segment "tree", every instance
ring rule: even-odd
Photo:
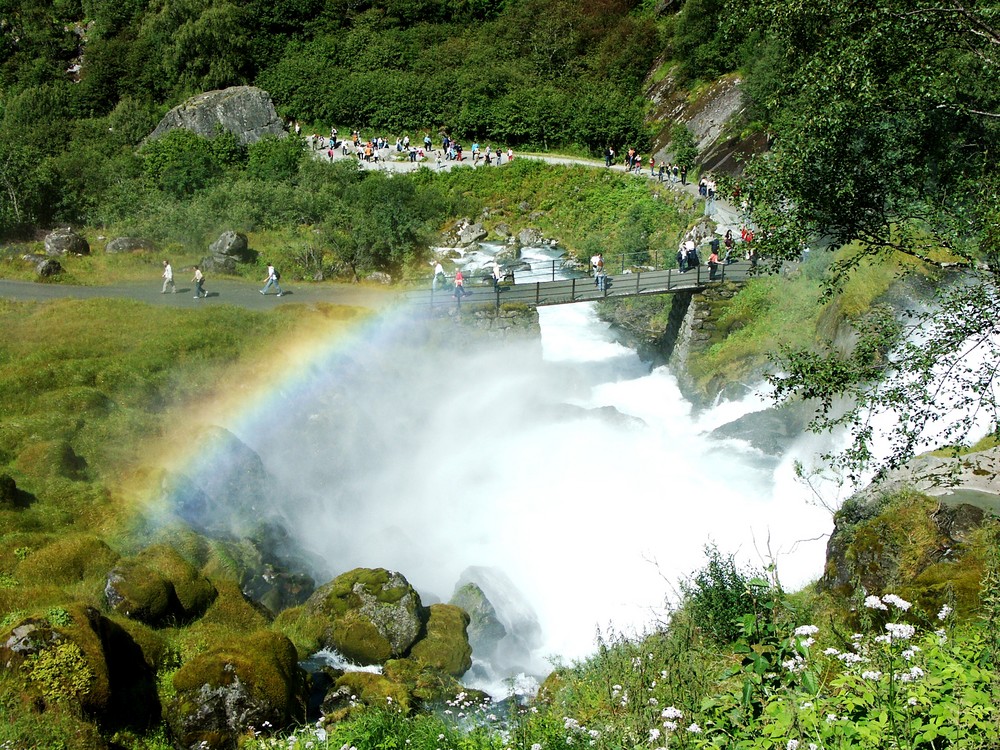
[[[770,271],[798,256],[807,239],[833,250],[854,242],[858,249],[833,266],[828,293],[862,263],[903,255],[930,271],[963,270],[961,284],[942,287],[933,312],[913,312],[899,322],[880,311],[858,324],[858,344],[847,353],[830,343],[814,351],[785,351],[778,362],[783,374],[773,379],[780,397],[816,398],[820,406],[816,429],[844,426],[851,429],[855,442],[839,460],[853,476],[869,465],[881,472],[927,446],[960,443],[983,418],[997,428],[996,362],[1000,360],[1000,329],[995,311],[1000,298],[1000,245],[996,224],[1000,211],[1000,173],[995,156],[1000,145],[1000,89],[995,85],[1000,65],[1000,12],[995,3],[915,0],[879,0],[862,4],[843,0],[789,4],[778,0],[753,0],[740,19],[746,32],[768,37],[770,54],[783,49],[786,78],[772,77],[755,89],[757,111],[769,112],[774,142],[771,152],[750,162],[740,186],[758,230],[756,241]],[[879,434],[871,415],[882,411],[892,415],[890,455],[878,457],[872,448]],[[985,355],[981,366],[973,364],[973,356]],[[854,406],[837,410],[845,398]]]

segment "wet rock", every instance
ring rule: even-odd
[[[389,659],[404,655],[419,637],[427,619],[427,614],[417,593],[401,574],[383,569],[358,568],[341,575],[315,592],[306,603],[305,609],[323,620],[323,646],[338,651],[351,660],[361,664],[380,664]]]
[[[44,245],[47,256],[63,256],[68,254],[85,255],[90,255],[90,247],[85,238],[68,228],[61,228],[53,231],[44,238]]]
[[[542,234],[539,230],[531,228],[525,228],[518,233],[517,240],[521,246],[538,246],[543,242],[544,238]]]
[[[166,718],[177,744],[183,748],[233,748],[249,728],[269,727],[279,730],[304,719],[307,693],[306,674],[297,664],[295,648],[286,637],[270,631],[260,631],[199,655],[181,667],[173,677],[175,696],[166,707]]]
[[[239,86],[220,90],[206,92],[193,97],[168,112],[147,139],[155,140],[178,128],[184,128],[206,138],[213,138],[220,129],[234,134],[242,146],[256,142],[266,135],[273,135],[280,138],[288,136],[267,92],[259,88],[248,86]]]
[[[494,231],[500,238],[505,239],[511,236],[510,226],[504,222],[500,222],[494,227]]]
[[[467,630],[468,637],[472,650],[478,657],[489,658],[496,650],[499,643],[507,634],[506,629],[499,620],[495,609],[477,583],[469,582],[457,588],[449,602],[467,612],[470,620]]]
[[[798,402],[747,414],[712,431],[712,437],[720,439],[738,439],[746,441],[759,450],[773,456],[783,455],[797,439],[802,436],[815,411],[807,404]]]
[[[109,254],[117,254],[147,252],[155,252],[156,248],[152,242],[141,238],[129,237],[119,237],[109,242],[105,247],[105,252]]]

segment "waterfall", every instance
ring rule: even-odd
[[[541,355],[537,343],[486,343],[463,351],[443,351],[373,342],[345,355],[341,367],[313,373],[309,397],[276,405],[273,415],[238,436],[255,450],[286,492],[274,500],[297,541],[315,557],[321,581],[357,566],[384,567],[402,572],[428,602],[449,599],[464,570],[476,566],[501,573],[535,614],[539,632],[534,652],[515,667],[541,675],[549,670],[547,657],[580,658],[593,651],[597,628],[637,633],[664,616],[679,579],[702,565],[704,546],[709,542],[760,568],[773,557],[786,588],[801,585],[821,575],[830,514],[808,502],[808,492],[792,479],[792,456],[779,460],[759,454],[741,441],[713,441],[709,429],[768,403],[760,396],[695,414],[666,367],[651,369],[616,341],[590,303],[540,309]]]

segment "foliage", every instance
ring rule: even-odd
[[[770,594],[770,585],[758,571],[739,571],[734,555],[724,555],[713,545],[707,545],[704,551],[707,561],[706,565],[681,582],[681,590],[684,596],[684,604],[694,624],[704,632],[723,643],[733,642],[741,633],[747,635],[757,628]]]
[[[789,374],[776,380],[780,396],[818,397],[824,407],[839,399],[858,406],[831,419],[826,407],[815,428],[848,427],[855,440],[840,460],[856,475],[870,465],[880,474],[927,445],[956,444],[997,423],[992,370],[978,365],[996,359],[996,320],[988,311],[997,301],[995,219],[998,214],[996,151],[1000,134],[995,51],[1000,35],[992,4],[941,6],[931,2],[813,3],[791,5],[773,0],[757,0],[734,12],[734,22],[748,34],[768,39],[761,60],[778,63],[771,74],[758,75],[753,83],[754,107],[772,125],[773,150],[751,161],[739,187],[749,201],[751,220],[762,229],[756,241],[772,270],[800,254],[803,241],[820,239],[831,250],[855,241],[859,250],[833,264],[828,281],[831,294],[865,262],[906,255],[925,268],[961,267],[967,275],[961,284],[943,286],[930,311],[909,311],[901,322],[861,323],[860,345],[852,352],[833,347],[786,351],[779,366]],[[867,415],[889,412],[889,455],[874,455],[872,445],[879,437]]]
[[[73,641],[64,641],[30,656],[23,666],[30,682],[36,687],[47,700],[56,702],[69,701],[78,704],[90,691],[94,676],[82,650]]]
[[[694,136],[691,130],[685,124],[677,124],[672,128],[670,145],[673,156],[674,163],[689,170],[693,168],[698,155],[698,151]]]

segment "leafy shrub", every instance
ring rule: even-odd
[[[722,643],[732,643],[744,632],[744,617],[756,618],[760,613],[761,596],[767,593],[769,585],[759,572],[751,571],[741,571],[737,566],[733,555],[723,555],[713,544],[705,547],[707,565],[680,583],[685,605],[697,627]]]
[[[36,686],[47,700],[57,702],[69,701],[80,703],[90,692],[94,676],[83,652],[76,644],[70,641],[66,641],[33,654],[25,663],[24,669],[30,682]]]

